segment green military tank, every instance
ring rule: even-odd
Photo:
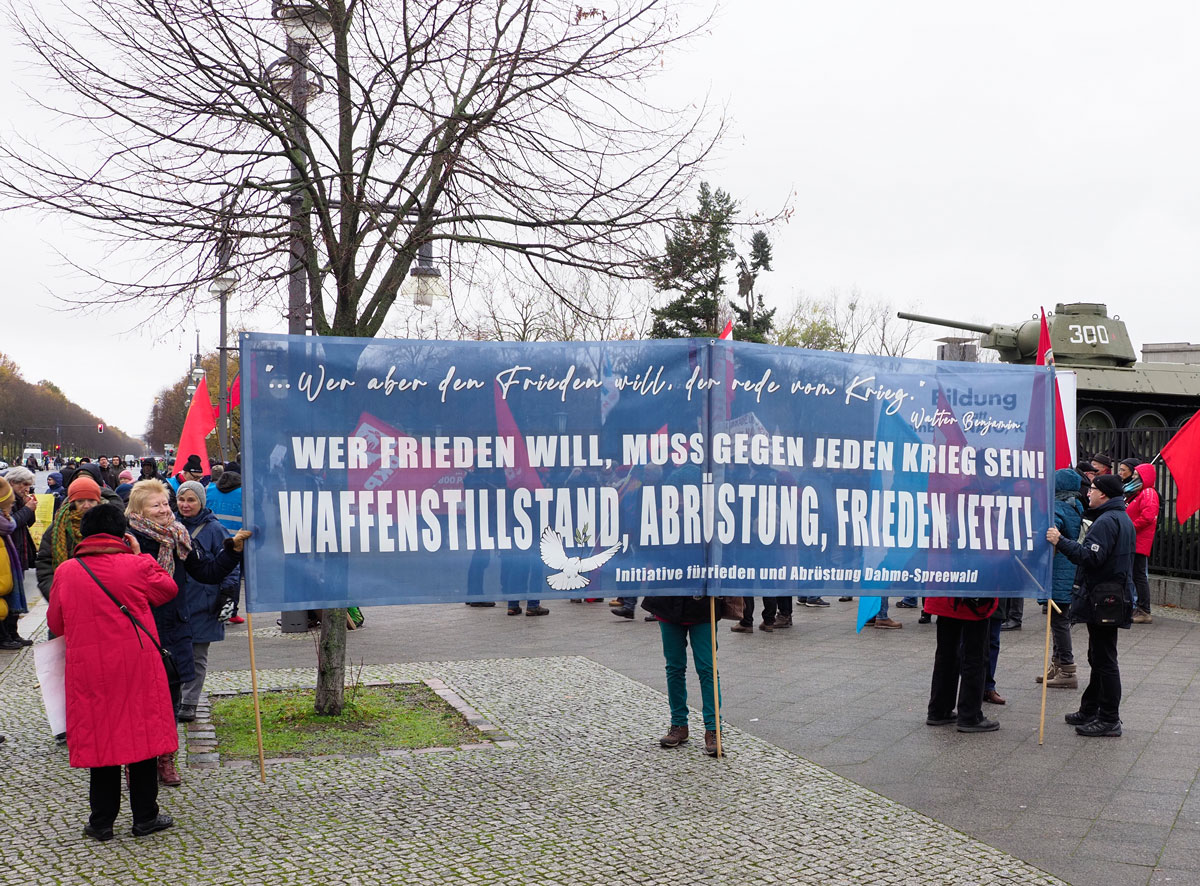
[[[1115,316],[1108,316],[1106,305],[1094,303],[1057,304],[1047,319],[1056,366],[1074,371],[1077,376],[1077,426],[1081,431],[1120,428],[1156,429],[1180,426],[1200,408],[1200,365],[1171,363],[1139,362],[1124,322]],[[899,312],[902,319],[981,333],[980,346],[997,351],[1002,362],[1028,364],[1036,363],[1041,319],[1037,316],[1016,325],[986,325]]]

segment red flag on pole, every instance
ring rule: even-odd
[[[1171,439],[1162,449],[1160,455],[1169,470],[1177,488],[1176,513],[1180,525],[1200,509],[1200,412],[1197,412]]]
[[[170,476],[176,475],[189,456],[195,454],[200,458],[207,474],[209,465],[206,438],[216,427],[216,421],[205,378],[201,378],[192,399],[182,432],[176,454],[175,461],[170,470]]]
[[[508,488],[541,489],[543,485],[536,469],[531,466],[524,438],[503,395],[500,385],[497,381],[494,388],[494,403],[497,427],[497,433],[501,436],[513,438],[515,465],[504,469]]]
[[[240,391],[240,371],[235,377],[228,391],[228,404],[227,411],[231,412],[240,405],[241,392]]]
[[[1067,431],[1064,413],[1056,379],[1054,384],[1055,406],[1055,469],[1068,468],[1072,467],[1069,437]],[[1041,311],[1041,322],[1037,356],[1037,365],[1047,365],[1054,367],[1054,358],[1044,308]]]

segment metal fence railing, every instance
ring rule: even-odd
[[[1181,526],[1176,516],[1177,487],[1162,459],[1154,463],[1157,473],[1156,489],[1161,503],[1157,530],[1150,560],[1150,568],[1153,573],[1188,578],[1200,578],[1200,515],[1194,515]],[[1081,457],[1085,458],[1097,453],[1106,453],[1116,462],[1123,458],[1135,456],[1145,461],[1153,460],[1179,428],[1120,428],[1116,429],[1078,429],[1077,446]]]

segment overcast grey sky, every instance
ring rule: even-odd
[[[1200,340],[1200,170],[1200,111],[1195,96],[1200,77],[1200,6],[1183,2],[1132,4],[1085,2],[974,4],[955,2],[780,2],[739,0],[721,11],[713,27],[688,55],[669,60],[665,85],[676,95],[726,104],[731,132],[707,176],[755,211],[774,212],[791,196],[792,220],[774,232],[776,271],[761,282],[773,304],[854,288],[903,308],[976,320],[1016,322],[1060,301],[1100,301],[1127,321],[1134,342]],[[70,277],[53,250],[88,249],[88,236],[59,221],[16,212],[0,215],[0,257],[7,272],[0,350],[15,358],[29,380],[52,379],[77,402],[130,432],[141,433],[155,392],[185,371],[198,325],[205,351],[216,345],[216,313],[126,333],[139,320],[137,308],[106,314],[64,307],[55,297],[86,292],[88,282]],[[9,126],[38,126],[23,97],[10,88],[0,98],[0,118]],[[37,90],[5,45],[0,74]],[[105,356],[124,351],[125,365],[106,359],[94,366],[75,345],[87,342]],[[284,331],[283,318],[259,315],[255,323],[266,331]]]

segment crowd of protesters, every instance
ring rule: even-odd
[[[194,719],[207,668],[209,645],[224,638],[224,622],[237,617],[241,541],[241,481],[239,464],[208,465],[194,455],[169,478],[152,458],[141,461],[138,474],[105,458],[66,465],[48,475],[46,494],[53,496],[53,517],[36,548],[30,534],[37,503],[31,470],[14,468],[0,482],[1,573],[11,575],[0,627],[0,649],[19,650],[30,643],[17,633],[17,619],[29,608],[21,586],[25,567],[35,566],[39,591],[50,601],[49,629],[67,641],[67,742],[72,766],[90,768],[92,812],[85,834],[109,840],[119,805],[121,764],[126,766],[136,835],[144,835],[171,825],[157,808],[157,784],[179,785],[174,724]],[[1159,514],[1155,468],[1134,459],[1116,461],[1102,454],[1054,474],[1054,518],[1045,538],[1055,549],[1052,586],[1041,604],[1050,619],[1053,647],[1049,668],[1035,678],[1053,689],[1079,689],[1071,628],[1078,623],[1087,627],[1090,676],[1077,710],[1064,718],[1084,737],[1119,737],[1121,688],[1117,651],[1118,630],[1152,622],[1147,565]],[[904,597],[895,606],[920,612],[918,624],[936,623],[936,643],[926,721],[929,726],[955,725],[961,733],[991,732],[1001,725],[983,707],[1006,704],[995,687],[1002,632],[1022,629],[1023,599]],[[700,684],[705,753],[715,756],[720,688],[714,674],[715,632],[708,598],[651,596],[640,601],[645,621],[657,623],[665,661],[670,719],[660,744],[671,749],[688,742],[687,649]],[[795,607],[822,609],[832,605],[821,596],[761,597],[757,632],[769,634],[792,627]],[[504,588],[521,596],[508,602],[508,614],[543,615],[551,611],[534,598],[537,580],[503,574]],[[734,633],[755,634],[756,599],[747,597],[721,602]],[[890,615],[886,596],[866,627],[895,631],[904,625]],[[613,616],[634,620],[638,598],[618,597],[610,602]],[[132,654],[113,664],[97,651],[106,643],[125,643]],[[96,698],[134,717],[101,723]],[[473,562],[468,591],[478,594],[487,560]],[[169,680],[160,662],[159,644],[171,654],[177,679]],[[139,629],[154,640],[150,653],[137,635]],[[127,607],[128,614],[104,599],[107,592]]]
[[[134,836],[145,836],[171,826],[174,821],[157,806],[158,784],[177,786],[182,780],[174,764],[178,745],[176,722],[192,721],[203,685],[209,645],[223,638],[224,622],[237,618],[242,547],[250,532],[240,529],[240,468],[237,463],[207,466],[193,455],[172,478],[162,478],[157,460],[143,459],[138,477],[118,459],[98,458],[65,463],[46,478],[49,516],[36,546],[31,531],[39,514],[33,465],[9,469],[0,480],[0,613],[0,649],[15,651],[32,644],[18,633],[18,619],[29,609],[23,583],[26,569],[35,568],[37,587],[48,602],[47,625],[51,637],[62,637],[65,644],[66,732],[56,737],[67,746],[71,767],[90,769],[90,815],[84,834],[99,841],[111,839],[120,804],[122,766],[129,792]],[[208,507],[207,486],[219,475],[221,518]]]

